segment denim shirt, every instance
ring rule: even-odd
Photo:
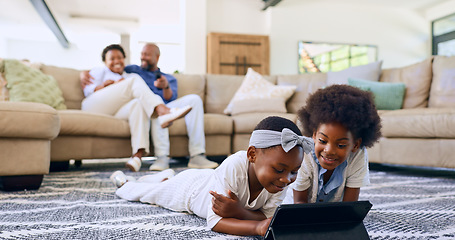
[[[336,191],[343,181],[343,172],[347,165],[347,161],[345,161],[337,167],[335,169],[328,182],[324,184],[323,177],[324,173],[326,173],[327,169],[322,168],[317,157],[316,156],[314,151],[313,150],[312,154],[319,168],[318,185],[318,189],[317,202],[328,202],[333,198]]]
[[[124,68],[125,72],[130,73],[135,73],[141,76],[152,91],[154,93],[160,96],[166,104],[176,99],[177,97],[177,79],[173,76],[169,74],[162,73],[159,69],[155,71],[150,71],[142,68],[142,67],[135,65],[129,65]],[[154,82],[156,79],[156,75],[155,75],[158,71],[161,75],[165,76],[173,93],[171,98],[167,100],[165,99],[164,98],[163,93],[163,89],[160,89],[154,86]]]

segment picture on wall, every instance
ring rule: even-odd
[[[332,72],[339,71],[354,66],[363,65],[377,61],[377,46],[371,45],[349,44],[327,43],[300,41],[298,43],[298,50],[299,58],[298,62],[299,74],[306,73],[327,72],[331,71]]]

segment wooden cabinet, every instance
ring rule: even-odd
[[[264,75],[269,75],[269,37],[264,35],[224,34],[226,33],[209,33],[207,40],[207,73],[218,74],[222,74],[245,75],[249,66],[257,72]]]

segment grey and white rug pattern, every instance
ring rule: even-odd
[[[258,236],[242,237],[216,233],[205,227],[205,220],[190,214],[174,212],[152,205],[126,201],[114,196],[115,188],[108,178],[114,170],[123,169],[123,163],[85,164],[80,168],[73,168],[65,172],[56,172],[46,175],[40,190],[13,192],[0,192],[0,239],[262,239]],[[360,200],[368,200],[373,203],[373,207],[364,222],[371,239],[455,239],[455,174],[450,172],[410,175],[396,170],[384,171],[380,169],[370,171],[371,185],[362,189]],[[137,177],[146,174],[145,167],[140,173],[128,173]]]

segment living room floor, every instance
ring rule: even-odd
[[[0,192],[0,239],[262,239],[258,236],[240,237],[213,232],[206,228],[204,219],[189,214],[170,211],[157,206],[135,202],[129,202],[114,196],[115,188],[109,179],[110,174],[117,170],[125,170],[125,174],[138,177],[148,173],[148,167],[153,161],[146,159],[140,172],[130,172],[123,166],[127,159],[108,159],[104,160],[84,160],[81,168],[71,164],[68,171],[51,173],[45,176],[40,190],[12,192]],[[368,200],[374,205],[363,222],[371,239],[455,239],[455,170],[401,167],[371,164],[370,169],[371,185],[361,189],[360,200]],[[186,169],[187,159],[180,159],[171,161],[171,167],[177,171]]]

